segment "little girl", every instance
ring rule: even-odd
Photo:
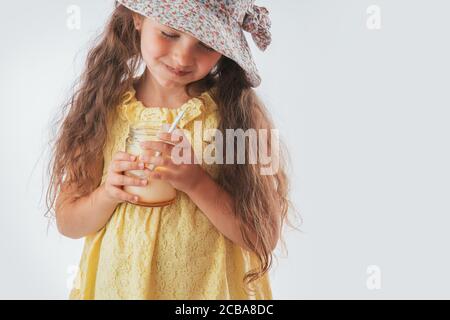
[[[170,133],[160,133],[158,141],[146,141],[140,145],[144,151],[139,157],[125,152],[125,146],[130,127],[140,121],[156,121],[166,128],[182,110],[186,111],[178,126],[189,141],[193,141],[194,122],[200,122],[203,130],[217,129],[225,134],[226,129],[272,129],[272,121],[252,88],[259,85],[260,79],[243,32],[250,32],[258,47],[263,51],[271,43],[268,9],[254,5],[252,0],[223,1],[219,0],[121,0],[115,2],[115,8],[103,34],[89,54],[79,87],[68,102],[69,110],[62,123],[54,146],[51,167],[51,181],[48,192],[49,210],[53,208],[59,233],[71,238],[85,238],[82,256],[70,299],[273,299],[268,274],[289,206],[287,177],[283,156],[277,171],[270,175],[261,175],[262,164],[235,163],[218,164],[194,163],[178,163],[171,157],[178,137]],[[145,186],[156,180],[168,181],[177,191],[176,200],[169,205],[158,207],[147,207],[139,204],[139,197],[124,190],[124,186]],[[143,169],[148,177],[141,179],[126,175],[127,171]],[[198,153],[189,142],[189,148],[197,158]],[[144,63],[145,69],[139,77],[138,70]],[[266,147],[271,150],[272,145],[269,137]],[[245,143],[245,155],[249,154],[249,146]],[[149,165],[157,166],[155,170],[149,170]]]

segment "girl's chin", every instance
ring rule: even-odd
[[[159,78],[160,80],[158,81],[161,86],[167,88],[178,88],[178,87],[187,85],[190,82],[182,81],[176,81],[175,79],[168,77],[164,76]]]

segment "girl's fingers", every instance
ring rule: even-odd
[[[162,132],[158,134],[158,138],[160,138],[160,139],[168,142],[173,144],[173,143],[177,144],[176,143],[182,142],[182,141],[184,137],[185,136],[177,132],[167,133],[169,132]]]
[[[119,174],[115,173],[110,176],[110,181],[109,179],[110,184],[114,185],[115,186],[144,186],[148,183],[147,179],[143,179],[135,177],[125,176],[127,175]]]
[[[115,198],[120,200],[123,201],[133,202],[137,202],[139,201],[139,197],[135,195],[130,194],[126,192],[120,188],[115,186],[111,186],[111,190],[110,191]]]
[[[146,168],[152,167],[162,166],[172,168],[176,165],[172,161],[171,157],[163,155],[157,156],[147,156],[147,155],[142,157],[142,162],[143,160],[146,164]]]
[[[157,150],[152,149],[150,148],[146,148],[148,149],[143,149],[140,156],[139,155],[139,160],[144,162],[148,161],[148,158],[156,155]]]
[[[156,141],[145,141],[140,143],[141,148],[144,150],[143,154],[147,154],[146,151],[150,151],[151,155],[153,155],[155,151],[158,151],[166,155],[170,155],[174,146],[175,145],[168,143],[170,142]]]
[[[137,160],[135,156],[128,153],[119,151],[120,152],[115,153],[112,159],[113,160],[133,161]]]
[[[144,169],[144,162],[140,161],[141,162],[133,161],[119,161],[117,160],[113,162],[112,166],[112,170],[117,173],[130,170],[140,170]]]
[[[169,170],[165,167],[158,167],[154,169],[156,170],[151,171],[147,169],[145,169],[145,172],[149,179],[166,180],[173,180],[175,177],[175,175],[173,171],[171,170]]]

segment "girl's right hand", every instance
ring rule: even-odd
[[[144,170],[144,163],[136,161],[137,157],[125,152],[117,152],[113,157],[109,166],[104,188],[107,194],[107,196],[118,203],[127,201],[130,202],[139,202],[139,197],[126,192],[123,190],[123,186],[145,186],[148,182],[147,180],[128,176],[124,174],[125,171],[132,170]]]

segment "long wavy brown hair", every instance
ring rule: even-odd
[[[52,152],[48,170],[50,178],[46,196],[47,211],[45,216],[55,219],[55,204],[57,196],[63,184],[77,186],[71,198],[75,200],[88,195],[100,185],[101,175],[92,164],[97,163],[105,146],[109,119],[116,116],[114,107],[121,101],[123,95],[133,84],[140,67],[143,62],[140,47],[140,34],[134,27],[132,11],[116,2],[115,9],[110,17],[105,29],[95,40],[95,44],[88,53],[85,69],[74,85],[70,98],[63,104],[60,118],[56,120],[57,134],[51,142]],[[290,162],[284,143],[280,141],[279,171],[272,175],[264,175],[260,173],[261,164],[235,164],[221,164],[217,183],[233,197],[236,217],[240,223],[241,234],[246,244],[258,258],[259,268],[250,270],[244,277],[245,288],[253,291],[250,284],[268,272],[272,266],[274,255],[271,246],[272,235],[276,232],[275,226],[279,225],[280,240],[285,248],[282,232],[285,222],[294,227],[288,218],[288,212],[295,212],[294,204],[289,200],[289,175],[288,170]],[[225,134],[225,129],[269,129],[268,150],[271,150],[270,129],[275,127],[264,105],[257,96],[246,77],[244,70],[235,61],[223,56],[213,70],[204,78],[187,86],[186,91],[190,97],[193,87],[210,91],[218,106],[220,117],[219,129]],[[245,149],[246,159],[248,156],[249,146],[246,142]],[[249,234],[256,234],[255,242],[250,240]]]

